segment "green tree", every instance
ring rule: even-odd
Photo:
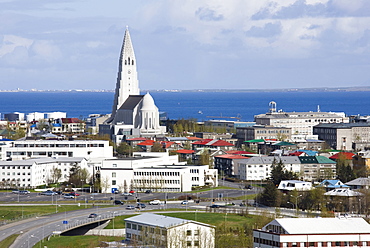
[[[265,187],[263,192],[260,195],[258,201],[259,202],[264,205],[273,207],[276,206],[277,206],[280,192],[278,190],[272,181],[268,181]]]
[[[288,180],[297,179],[298,177],[299,176],[295,173],[291,171],[286,170],[286,169],[283,162],[282,163],[281,158],[278,163],[274,157],[274,159],[272,165],[271,175],[270,180],[272,181],[274,185],[278,186],[282,180]]]
[[[122,142],[117,146],[116,150],[117,154],[121,156],[128,157],[132,157],[133,148],[127,143],[126,142]]]
[[[345,183],[346,182],[350,181],[356,178],[355,174],[352,168],[349,163],[349,162],[346,158],[345,154],[341,153],[338,156],[336,167],[337,177],[338,179]]]
[[[153,152],[164,152],[164,150],[162,146],[159,142],[155,142],[152,147],[151,150]]]

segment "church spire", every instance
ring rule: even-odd
[[[129,31],[126,25],[126,29],[121,50],[119,61],[118,73],[117,78],[114,101],[112,109],[112,115],[111,117],[113,120],[117,111],[130,95],[139,95],[140,93],[138,80],[136,63],[136,59],[133,48]]]

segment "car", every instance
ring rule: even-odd
[[[129,193],[134,194],[136,192],[134,190],[130,190]]]
[[[160,205],[161,203],[161,201],[159,200],[153,200],[149,202],[149,205]]]
[[[76,196],[80,196],[80,194],[75,192],[70,192],[69,194]]]
[[[55,193],[59,195],[63,195],[63,192],[61,191],[55,191]]]
[[[219,205],[214,204],[209,207],[211,208],[220,208],[220,205]]]
[[[19,190],[13,190],[12,193],[15,194],[19,194]]]
[[[152,193],[152,191],[150,190],[146,190],[145,193],[148,194]]]
[[[147,206],[143,203],[137,203],[137,204],[136,208],[141,209],[146,207]]]
[[[126,206],[127,211],[128,210],[132,210],[136,208],[132,205],[130,205]]]
[[[73,199],[76,197],[74,195],[70,194],[65,194],[63,197],[66,199]]]
[[[23,190],[19,191],[19,194],[24,194],[25,195],[30,194],[30,191],[26,190]]]
[[[95,213],[91,213],[88,217],[89,218],[95,218],[99,216]]]
[[[51,196],[56,195],[56,192],[49,190],[45,191],[44,191],[39,194],[42,195]]]
[[[132,193],[131,193],[126,192],[122,193],[122,195],[127,196],[132,196]]]
[[[248,186],[244,187],[248,190],[252,190],[254,188],[250,185],[246,185]]]
[[[116,190],[112,193],[116,194],[119,194],[119,190]]]
[[[124,202],[120,200],[115,200],[114,203],[116,205],[124,205]]]
[[[181,203],[181,205],[188,205],[190,203],[186,200],[183,200]]]

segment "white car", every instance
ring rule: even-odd
[[[76,197],[74,195],[70,194],[65,194],[63,197],[66,199],[73,199]]]
[[[126,192],[122,193],[122,195],[127,196],[132,196],[132,193],[131,193]]]
[[[161,203],[161,201],[159,200],[153,200],[149,202],[149,205],[160,205]]]

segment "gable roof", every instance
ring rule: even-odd
[[[263,229],[269,225],[276,225],[280,226],[285,230],[287,234],[343,234],[354,233],[359,234],[366,233],[370,233],[370,226],[364,219],[360,218],[283,218],[281,219],[276,219],[266,225]]]
[[[348,182],[344,183],[347,185],[354,186],[370,186],[370,178],[367,178],[363,177],[361,178],[357,178]]]
[[[233,155],[240,154],[238,155],[243,154],[256,154],[252,152],[243,151],[231,150],[230,151],[226,151],[227,154],[235,154]]]
[[[250,159],[247,157],[239,155],[228,154],[224,154],[222,155],[215,156],[215,158],[219,158],[232,159]]]
[[[143,99],[144,95],[130,95],[126,100],[121,106],[119,109],[122,110],[133,110],[140,102]]]
[[[234,146],[234,145],[230,143],[223,140],[209,139],[202,139],[204,140],[194,142],[191,144],[198,145],[215,146]]]
[[[323,180],[317,187],[334,188],[348,188],[350,187],[344,184],[339,180],[338,179],[334,180],[336,179],[331,180],[325,179],[327,180]]]
[[[175,152],[182,154],[191,154],[195,153],[195,151],[193,150],[180,149],[182,150],[178,150]]]
[[[328,158],[333,159],[337,159],[344,158],[342,159],[352,160],[352,157],[356,155],[355,154],[350,152],[340,152],[335,154],[332,156]]]
[[[359,196],[363,195],[362,193],[355,191],[352,190],[347,188],[338,188],[334,189],[325,193],[324,194],[324,195],[329,196],[339,196],[348,197]]]
[[[301,162],[301,163],[306,164],[312,163],[327,164],[335,164],[336,162],[330,159],[323,156],[302,156],[300,157],[299,158]]]

